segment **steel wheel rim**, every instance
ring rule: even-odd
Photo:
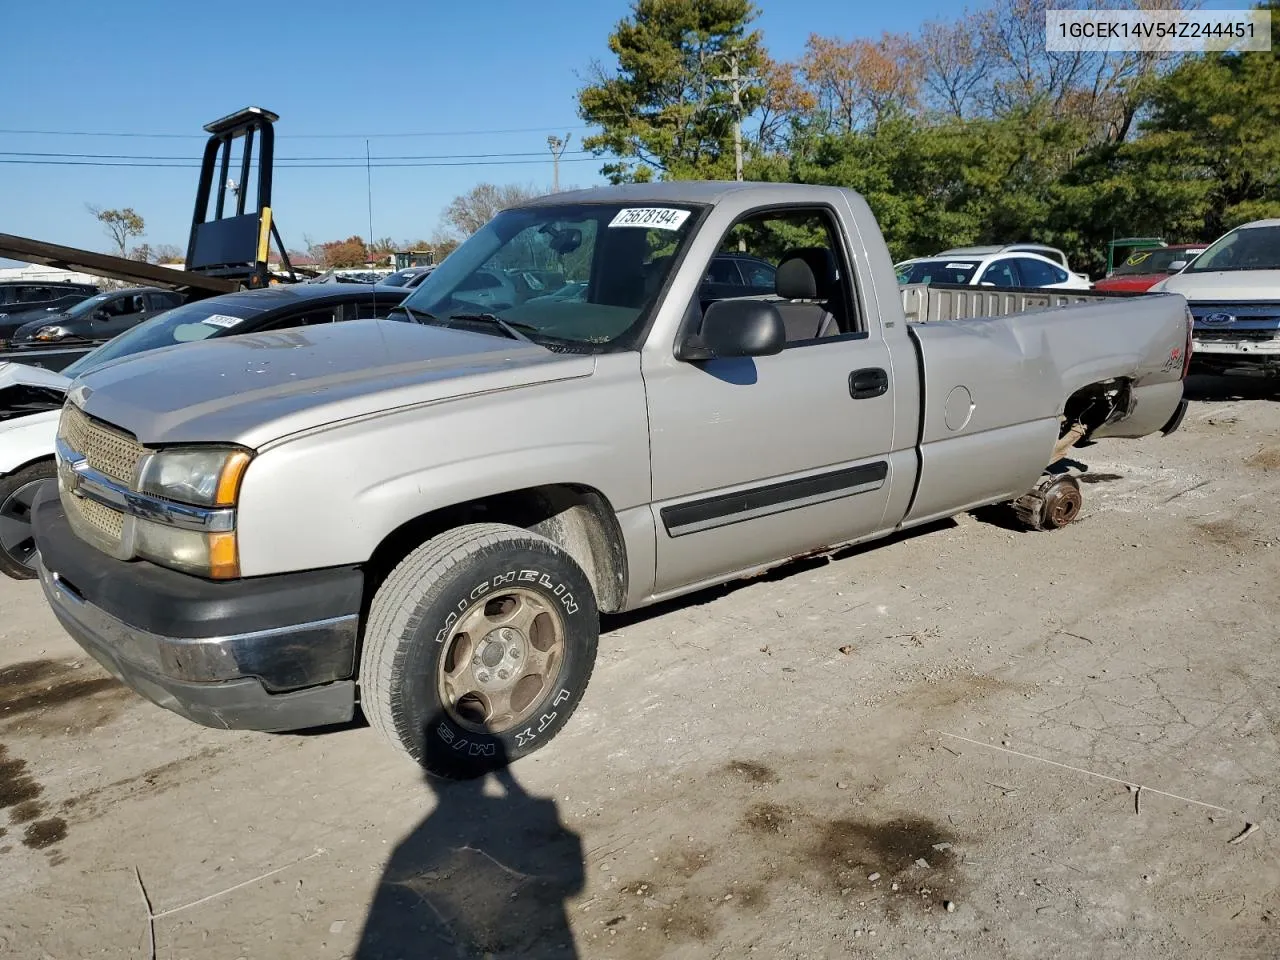
[[[473,732],[493,734],[507,732],[527,719],[557,680],[562,669],[566,643],[563,617],[553,604],[532,591],[517,588],[494,593],[474,603],[457,621],[445,642],[437,666],[437,689],[443,707],[455,723]]]
[[[0,505],[0,549],[17,562],[29,568],[33,568],[36,551],[31,522],[31,508],[37,491],[43,480],[34,480],[17,487]]]

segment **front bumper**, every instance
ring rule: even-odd
[[[1192,365],[1197,368],[1224,370],[1232,369],[1251,370],[1274,370],[1280,367],[1280,339],[1262,340],[1239,339],[1235,340],[1206,340],[1196,339],[1193,333]]]
[[[225,582],[207,581],[148,563],[115,560],[74,537],[53,484],[49,482],[32,507],[35,535],[40,554],[40,578],[47,600],[64,628],[84,649],[130,688],[157,704],[202,725],[225,728],[282,731],[346,722],[354,716],[355,686],[353,678],[363,577],[357,568],[341,568]]]

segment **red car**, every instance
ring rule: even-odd
[[[1207,244],[1182,244],[1138,251],[1134,253],[1115,269],[1111,276],[1094,284],[1094,289],[1100,291],[1143,292],[1164,278],[1178,271],[1207,248]],[[1176,263],[1181,264],[1175,269],[1169,268]]]

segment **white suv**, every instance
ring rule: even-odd
[[[1053,260],[1034,253],[999,251],[986,254],[945,253],[934,256],[903,261],[895,265],[899,283],[904,284],[926,283],[1025,288],[1088,289],[1093,285],[1086,277],[1071,272]]]

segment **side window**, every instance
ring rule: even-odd
[[[398,302],[386,300],[367,301],[363,300],[354,305],[354,319],[379,319],[386,318],[395,307]]]
[[[739,262],[739,267],[743,273],[745,282],[748,286],[773,288],[775,281],[776,270],[773,266],[764,263],[749,262]]]
[[[1019,258],[1017,265],[1023,286],[1032,287],[1041,287],[1060,282],[1058,275],[1060,271],[1049,263],[1029,258]]]
[[[463,292],[468,292],[482,290],[499,289],[502,285],[497,276],[486,270],[479,270],[459,283],[456,289]]]
[[[131,312],[132,297],[117,297],[106,302],[102,307],[109,316],[120,316]]]
[[[822,207],[775,209],[745,217],[732,227],[721,241],[717,254],[745,254],[742,260],[726,257],[734,267],[743,266],[748,285],[739,296],[761,296],[758,286],[776,291],[775,304],[785,324],[788,347],[843,335],[860,333],[865,329],[857,310],[856,289],[846,264],[840,237],[832,212]]]
[[[1016,287],[1021,285],[1016,263],[1014,259],[1005,259],[996,261],[988,266],[979,279],[979,284],[988,284],[1000,287]]]
[[[342,307],[337,306],[320,309],[314,309],[304,312],[287,314],[264,325],[258,330],[265,331],[295,328],[332,323],[340,318]]]
[[[718,284],[735,285],[741,285],[742,281],[736,264],[732,259],[721,257],[716,257],[712,261],[707,273],[706,279],[710,282]]]

